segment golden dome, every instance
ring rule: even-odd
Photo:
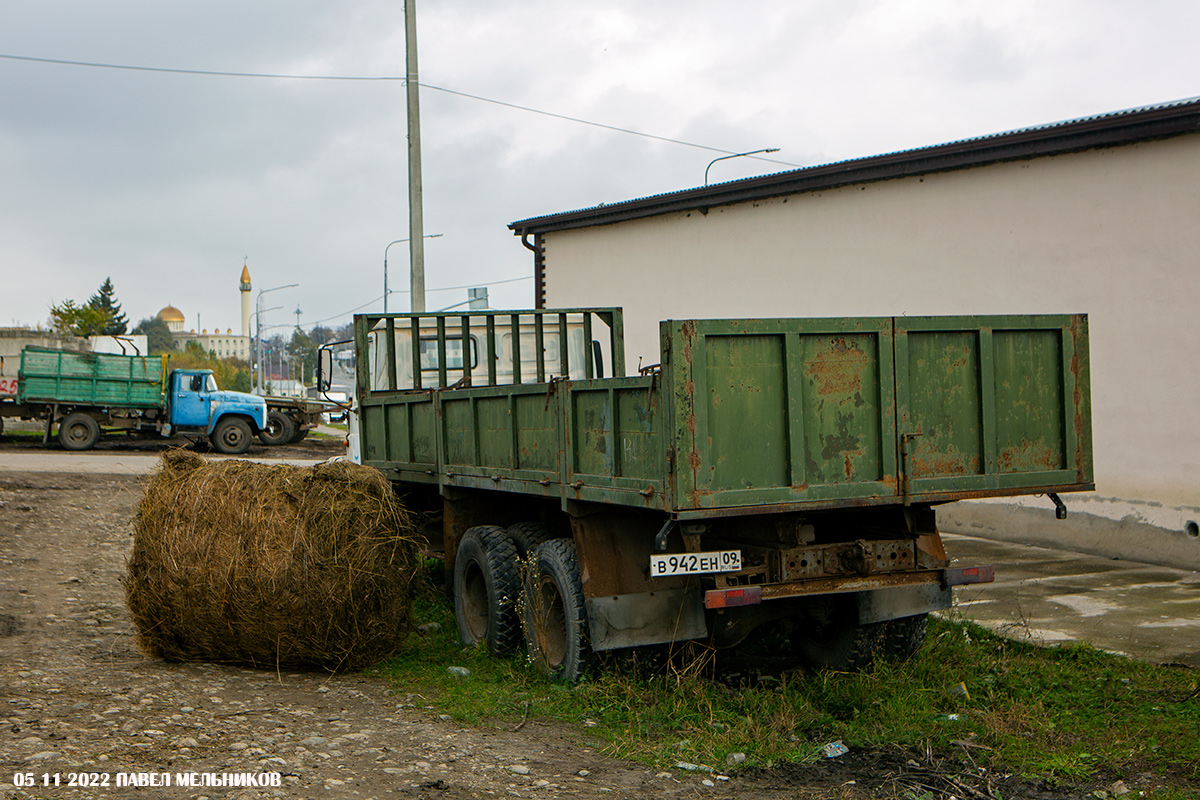
[[[240,280],[240,283],[245,286],[248,291],[251,280],[247,265],[244,265]]]
[[[183,313],[177,308],[169,304],[161,310],[157,315],[157,319],[167,322],[177,322],[181,323],[185,321]]]

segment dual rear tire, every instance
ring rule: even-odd
[[[552,678],[575,684],[584,674],[590,661],[591,650],[588,640],[588,621],[575,543],[568,539],[551,539],[538,545],[530,555],[524,583],[524,624],[528,657],[538,669]]]
[[[811,667],[855,671],[870,667],[877,656],[902,661],[911,658],[922,646],[928,626],[928,614],[919,614],[876,623],[858,623],[849,604],[839,604],[837,610],[825,621],[806,626],[793,636],[793,642],[798,653]]]
[[[546,676],[573,684],[582,677],[590,660],[585,602],[574,541],[562,538],[550,538],[541,526],[524,523],[505,529],[493,525],[470,528],[459,542],[454,567],[454,605],[460,639],[466,644],[485,647],[491,655],[504,656],[519,648],[523,638],[530,661]]]
[[[296,435],[296,426],[294,421],[285,414],[277,410],[268,410],[266,427],[259,431],[258,437],[263,444],[269,446],[276,446],[290,443]]]
[[[493,656],[512,654],[524,642],[531,663],[550,678],[574,684],[586,673],[591,661],[587,613],[576,547],[572,539],[552,537],[540,526],[523,522],[506,529],[492,525],[470,528],[459,542],[454,568],[454,605],[460,638],[465,644],[484,646]],[[858,623],[856,607],[848,599],[839,598],[794,630],[793,641],[797,653],[812,667],[852,671],[869,667],[878,655],[904,661],[919,651],[927,632],[927,613],[870,624]]]
[[[494,656],[507,655],[520,645],[521,630],[518,612],[519,581],[517,551],[512,539],[503,528],[495,526],[478,526],[468,530],[460,540],[454,564],[454,607],[460,639],[466,644],[483,646]]]
[[[258,437],[263,444],[269,446],[275,446],[300,443],[308,434],[309,429],[302,429],[292,417],[282,411],[271,409],[268,413],[267,424],[265,428],[259,431]]]

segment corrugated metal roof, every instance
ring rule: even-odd
[[[1200,132],[1200,96],[1186,99],[1045,124],[931,146],[852,159],[630,200],[521,220],[508,225],[518,235],[608,224],[678,211],[705,208],[851,184],[972,167],[1004,161],[1033,158]]]

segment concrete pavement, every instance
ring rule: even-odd
[[[957,587],[954,614],[977,622],[1010,637],[1047,645],[1071,641],[1085,641],[1101,649],[1160,663],[1181,663],[1200,668],[1200,573],[1039,547],[944,533],[946,548],[957,565],[992,564],[997,569],[995,583]]]

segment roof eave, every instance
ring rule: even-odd
[[[1054,126],[1030,129],[824,165],[606,205],[515,221],[508,226],[517,235],[599,226],[675,212],[693,210],[857,184],[1115,146],[1200,132],[1200,100],[1068,122]]]

